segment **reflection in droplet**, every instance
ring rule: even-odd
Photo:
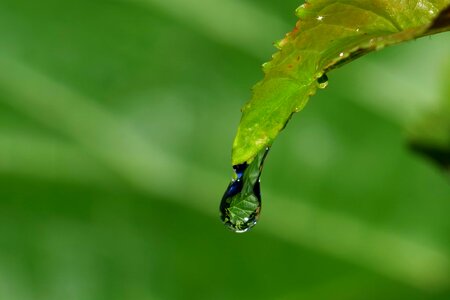
[[[229,185],[222,199],[220,206],[221,220],[228,228],[235,232],[240,233],[245,232],[252,228],[257,223],[261,209],[260,178],[264,160],[270,148],[265,148],[257,154],[257,156],[248,164],[246,163],[234,166],[235,176]]]
[[[323,89],[327,87],[328,85],[328,78],[326,74],[323,74],[322,76],[317,79],[317,84],[320,89]]]

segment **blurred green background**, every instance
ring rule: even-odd
[[[263,208],[259,224],[248,234],[239,235],[226,230],[219,220],[218,205],[231,176],[230,148],[240,117],[239,109],[250,96],[250,87],[263,77],[260,66],[275,51],[271,43],[293,28],[298,0],[162,0],[108,1],[90,0],[43,1],[0,0],[0,299],[67,299],[431,299],[450,299],[450,186],[447,176],[428,160],[410,152],[406,146],[407,130],[427,112],[449,97],[450,42],[448,33],[414,41],[369,55],[329,74],[330,86],[311,99],[305,110],[296,115],[271,149],[262,178]]]

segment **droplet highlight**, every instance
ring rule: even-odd
[[[235,173],[234,177],[225,192],[220,204],[220,216],[223,223],[231,230],[238,233],[242,233],[251,229],[258,221],[261,210],[260,176],[262,171],[264,161],[269,149],[268,147],[258,153],[256,157],[249,164],[245,163],[240,165],[233,166]]]

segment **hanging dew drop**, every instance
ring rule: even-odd
[[[235,175],[224,194],[220,206],[221,221],[231,230],[238,233],[246,232],[251,229],[258,221],[261,209],[260,177],[264,161],[269,149],[268,147],[259,152],[252,162],[234,166]]]
[[[326,74],[323,74],[322,76],[317,79],[317,82],[318,88],[323,89],[325,89],[328,85],[328,78]]]

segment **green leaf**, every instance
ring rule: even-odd
[[[384,47],[427,35],[450,30],[450,0],[419,1],[353,0],[340,1],[324,0],[316,0],[304,4],[297,9],[298,21],[293,31],[275,45],[281,50],[274,55],[272,61],[263,65],[265,76],[263,80],[254,86],[252,98],[243,108],[241,121],[233,144],[232,164],[236,165],[251,161],[261,149],[270,145],[289,121],[293,113],[300,111],[306,104],[310,96],[314,94],[318,87],[325,87],[326,73],[369,52],[381,49]]]

